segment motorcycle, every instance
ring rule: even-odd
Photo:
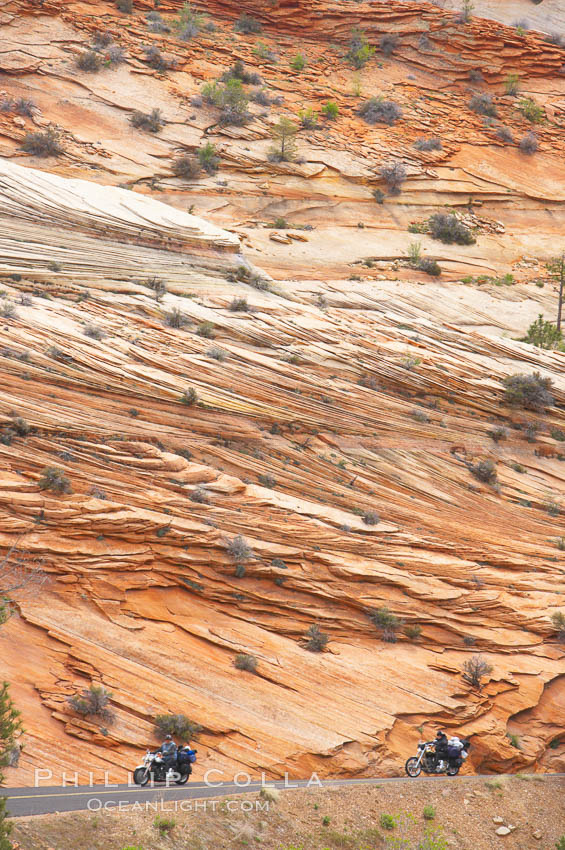
[[[438,758],[435,749],[435,741],[421,742],[418,745],[418,755],[408,759],[405,764],[405,770],[408,776],[415,778],[419,776],[422,770],[428,774],[445,774],[449,776],[454,776],[458,774],[465,758],[467,758],[469,743],[465,741],[459,749],[457,757],[453,754],[443,759]]]
[[[177,761],[175,766],[167,768],[164,760],[160,751],[147,751],[142,763],[135,768],[133,775],[133,782],[143,787],[149,783],[174,781],[178,785],[186,784],[192,772],[192,765],[196,760],[196,750],[184,748],[177,751]]]

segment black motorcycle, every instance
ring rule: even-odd
[[[449,776],[457,775],[464,760],[467,756],[467,752],[470,745],[468,741],[462,741],[462,747],[458,748],[458,752],[449,753],[448,747],[448,755],[443,759],[438,756],[435,750],[435,741],[428,742],[420,742],[418,745],[418,756],[412,757],[407,760],[405,764],[405,770],[408,776],[413,777],[418,777],[422,771],[428,774],[445,774]]]
[[[135,768],[133,775],[133,781],[143,787],[149,783],[173,781],[177,786],[186,784],[192,772],[192,765],[196,760],[196,750],[192,750],[188,748],[179,748],[175,764],[167,767],[160,751],[147,751],[142,763]]]

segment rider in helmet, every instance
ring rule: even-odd
[[[164,763],[167,770],[176,766],[176,761],[177,747],[170,734],[166,735],[165,740],[161,746],[160,750],[162,754]]]
[[[438,730],[436,735],[435,742],[436,765],[438,769],[443,769],[444,763],[448,758],[448,739],[446,734],[442,730]]]

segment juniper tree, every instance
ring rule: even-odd
[[[296,139],[297,127],[289,118],[283,117],[274,126],[272,130],[273,138],[277,144],[271,150],[269,158],[275,161],[282,162],[288,162],[293,160],[296,155]]]

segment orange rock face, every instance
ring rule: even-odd
[[[50,577],[40,592],[14,593],[17,610],[0,632],[0,668],[25,719],[25,747],[9,783],[32,783],[35,767],[69,772],[123,780],[147,745],[154,745],[153,716],[181,712],[201,725],[198,769],[280,776],[397,774],[418,740],[440,727],[474,736],[468,770],[565,770],[562,728],[564,646],[557,642],[550,615],[564,607],[562,534],[564,400],[563,355],[518,341],[537,314],[555,315],[556,292],[543,267],[563,229],[562,50],[533,32],[524,35],[482,18],[463,26],[450,13],[419,3],[248,5],[266,29],[261,36],[233,35],[234,4],[217,2],[207,8],[218,26],[189,43],[148,30],[142,2],[131,17],[119,15],[113,5],[53,2],[40,8],[23,3],[3,20],[1,99],[32,97],[32,115],[0,110],[0,369],[0,518],[0,546]],[[190,103],[204,82],[215,79],[239,57],[261,76],[270,96],[284,97],[282,105],[253,106],[245,127],[219,127],[217,109]],[[339,103],[339,118],[298,134],[299,161],[274,163],[267,157],[273,123],[331,101]],[[516,141],[531,128],[502,83],[511,72],[546,111],[533,158],[497,138],[498,121],[511,128]],[[448,246],[406,229],[447,204],[464,212],[478,236],[474,246]],[[507,407],[502,379],[535,370],[552,379],[555,404],[540,413]],[[101,26],[128,52],[124,64],[92,74],[76,70],[75,57]],[[350,29],[361,23],[374,44],[384,32],[400,34],[393,57],[379,53],[357,74],[345,60]],[[217,147],[219,171],[191,182],[173,175],[172,158],[209,140]],[[112,691],[113,724],[76,715],[67,700],[93,682]],[[481,65],[500,117],[490,125],[469,109],[468,71]],[[367,125],[356,112],[363,99],[382,94],[400,104],[403,118],[393,127]],[[39,159],[20,149],[25,133],[54,125],[66,149],[60,158]],[[382,164],[400,159],[408,171],[401,195],[374,202]],[[160,107],[167,122],[156,135],[135,131],[127,120],[133,110]],[[437,282],[408,265],[408,247],[414,241],[444,269]],[[493,667],[480,692],[462,679],[463,664],[478,653]],[[370,615],[384,605],[403,621],[394,642],[386,642]],[[152,41],[177,60],[175,71],[149,69],[142,48]],[[302,638],[313,623],[330,637],[325,653],[307,652]],[[61,468],[73,492],[40,489],[44,469]],[[470,467],[486,458],[496,465],[496,486],[477,480]],[[426,153],[413,148],[419,136],[441,135],[442,150]],[[238,652],[257,657],[257,674],[235,669]],[[234,557],[229,543],[240,534],[251,551]],[[170,27],[179,2],[159,6]],[[289,66],[299,50],[308,58],[300,74]],[[278,53],[278,63],[267,59],[257,41]],[[404,627],[419,626],[422,634],[409,640]],[[265,226],[281,216],[289,227]],[[490,436],[502,424],[505,439]]]

